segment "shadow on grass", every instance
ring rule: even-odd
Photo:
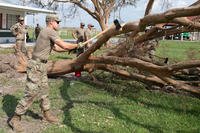
[[[7,94],[8,95],[3,96],[3,102],[2,100],[3,105],[2,109],[6,112],[7,116],[10,117],[14,114],[16,106],[17,106],[17,102],[18,100],[15,96]]]
[[[56,59],[74,59],[71,57],[61,56],[57,56]],[[66,54],[67,54],[67,53],[66,52]]]
[[[39,115],[40,114],[34,112],[30,110],[27,110],[25,114],[26,115],[31,117],[35,119],[42,120],[43,118],[43,117]]]
[[[14,115],[16,107],[18,103],[18,101],[19,99],[12,95],[6,94],[8,95],[3,96],[3,101],[2,99],[3,106],[2,108],[4,112],[5,110],[6,115],[9,117],[8,122],[10,118]],[[35,119],[39,119],[42,120],[42,117],[40,116],[36,113],[30,110],[26,110],[28,111],[24,114],[27,115]]]
[[[100,85],[96,84],[90,80],[86,79],[81,79],[81,82],[83,82],[90,85],[100,89],[104,88],[104,90],[111,94],[113,96],[122,96],[127,98],[132,101],[134,100],[135,101],[139,103],[141,103],[150,108],[163,109],[167,111],[173,111],[180,114],[181,113],[186,113],[190,115],[192,115],[196,117],[199,117],[200,112],[200,108],[195,110],[196,109],[183,109],[179,108],[176,106],[166,106],[161,103],[151,103],[151,100],[148,100],[149,102],[142,100],[141,101],[140,95],[140,91],[141,91],[139,86],[136,85],[132,86],[128,85],[130,84],[125,84],[126,88],[127,89],[119,90],[119,86],[117,85],[113,87],[114,86],[110,86],[107,84],[107,80],[103,81],[106,84],[102,84]],[[121,84],[115,81],[113,83],[117,84]]]
[[[60,92],[62,96],[62,97],[66,102],[68,104],[61,109],[64,111],[65,117],[63,123],[70,127],[74,133],[101,133],[104,131],[99,132],[91,131],[84,131],[82,130],[72,123],[72,119],[69,110],[73,108],[73,104],[76,103],[82,104],[87,103],[95,104],[97,106],[101,108],[102,108],[112,111],[115,116],[115,117],[124,121],[129,124],[134,124],[141,127],[145,128],[152,132],[158,133],[162,132],[161,127],[156,126],[152,126],[148,124],[143,124],[136,121],[130,118],[125,114],[121,113],[119,108],[116,108],[114,104],[111,102],[112,103],[106,102],[88,101],[75,100],[71,100],[71,99],[68,93],[69,84],[70,82],[65,79],[63,79],[64,81],[64,83],[62,87],[60,87]]]
[[[111,107],[110,109],[113,113],[115,116],[116,117],[124,121],[129,124],[134,124],[138,126],[142,127],[149,130],[150,132],[155,133],[161,133],[163,132],[162,127],[149,125],[150,124],[144,124],[134,120],[129,117],[125,114],[121,113],[119,109],[115,107]]]
[[[147,129],[151,132],[156,133],[160,133],[164,132],[161,130],[164,128],[156,126],[155,126],[144,124],[141,123],[132,119],[125,114],[121,113],[120,109],[115,107],[113,103],[112,102],[108,103],[110,102],[101,102],[91,101],[87,101],[88,104],[89,103],[93,105],[93,104],[101,108],[103,108],[111,111],[115,116],[117,118],[124,121],[125,123],[130,124],[134,124],[140,127]],[[82,104],[87,103],[84,101],[82,101],[74,100],[73,103],[77,103]],[[119,105],[118,103],[117,105]]]
[[[73,132],[76,133],[100,133],[102,132],[88,131],[84,131],[82,130],[72,123],[72,119],[70,113],[70,111],[69,110],[73,108],[74,101],[71,100],[71,98],[68,93],[68,89],[70,85],[70,82],[68,80],[64,79],[63,78],[64,83],[62,87],[58,88],[60,89],[60,93],[62,97],[66,102],[67,103],[62,109],[65,115],[65,117],[63,123],[70,127]]]
[[[136,101],[141,103],[150,108],[163,109],[167,111],[173,111],[179,114],[183,113],[186,114],[184,113],[191,115],[195,117],[199,117],[200,111],[200,110],[188,109],[184,108],[186,109],[183,109],[175,107],[171,106],[173,107],[167,107],[161,104],[159,104],[143,101],[144,100],[135,99]]]

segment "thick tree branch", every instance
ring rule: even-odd
[[[98,21],[99,19],[99,14],[97,12],[93,11],[91,10],[93,9],[90,9],[83,5],[80,1],[74,0],[65,0],[67,1],[63,0],[55,0],[56,2],[60,2],[65,3],[63,2],[67,3],[68,2],[72,3],[76,5],[85,11],[93,17],[94,19]]]
[[[154,0],[149,0],[149,1],[146,8],[145,13],[144,17],[145,16],[149,14],[150,14],[151,11],[154,3]]]
[[[148,15],[141,19],[140,18],[140,22],[139,26],[141,30],[144,30],[147,25],[154,25],[160,23],[164,23],[169,22],[175,18],[184,17],[199,15],[200,9],[200,5],[195,5],[197,6],[193,6],[185,8],[178,8],[169,10],[163,13],[156,14],[152,15]]]
[[[194,6],[200,4],[200,0],[197,1],[190,5],[190,6]]]
[[[200,30],[200,23],[199,22],[195,22],[188,19],[184,17],[180,18],[174,18],[172,21],[186,27],[190,29],[195,29]]]
[[[142,82],[145,84],[150,85],[155,85],[162,86],[166,83],[155,76],[146,76],[136,73],[131,73],[127,71],[120,69],[110,65],[98,64],[96,65],[95,65],[93,69],[98,70],[103,70],[114,73],[115,74],[119,76],[126,77],[124,78],[132,79],[137,81]],[[92,68],[90,66],[92,65],[85,65],[87,66],[83,68],[88,69]]]
[[[112,56],[107,56],[103,57],[90,57],[89,59],[89,63],[102,63],[116,65],[120,65],[132,67],[135,67],[141,70],[148,71],[155,75],[160,75],[158,74],[165,75],[172,75],[173,72],[178,71],[183,69],[187,69],[193,67],[200,67],[200,60],[196,60],[185,62],[181,62],[179,63],[166,66],[159,66],[152,63],[148,62],[135,58],[124,58]]]

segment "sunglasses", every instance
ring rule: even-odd
[[[59,21],[54,21],[58,24],[61,22]]]

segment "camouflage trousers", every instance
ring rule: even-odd
[[[40,106],[42,110],[42,111],[46,111],[50,109],[50,102],[48,96],[48,88],[49,90],[48,81],[46,65],[47,64],[43,63],[39,62],[41,61],[29,60],[27,68],[27,78],[25,92],[24,96],[19,102],[16,108],[15,113],[19,115],[21,115],[25,113],[30,106],[31,106],[35,99],[39,99],[40,101]]]
[[[155,51],[156,50],[151,50],[147,53],[149,54],[149,58],[153,60],[154,59]]]
[[[16,39],[16,43],[15,47],[16,53],[20,53],[21,52],[25,54],[26,55],[27,54],[27,50],[26,49],[24,40],[19,40],[21,39],[17,40]]]

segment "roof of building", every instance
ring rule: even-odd
[[[0,0],[0,3],[7,3],[17,5],[20,3],[20,0]]]
[[[16,5],[12,4],[4,3],[0,1],[0,9],[8,10],[9,9],[15,11],[23,11],[29,13],[43,13],[52,14],[56,14],[56,12],[52,10],[43,9],[31,7],[26,6]]]

